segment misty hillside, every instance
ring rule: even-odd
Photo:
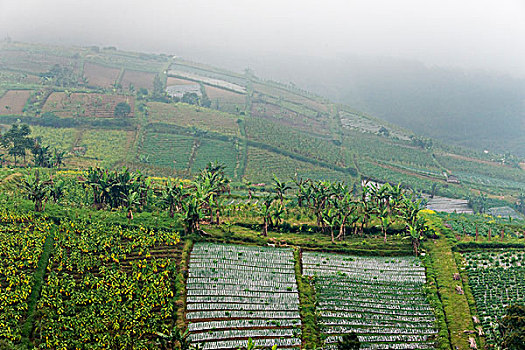
[[[302,87],[375,116],[407,128],[417,133],[463,146],[497,152],[510,152],[521,157],[525,157],[525,81],[482,71],[466,71],[461,69],[429,67],[417,62],[386,58],[369,58],[354,56],[324,58],[301,56],[271,55],[255,58],[249,58],[241,53],[229,57],[213,55],[202,51],[194,54],[198,57],[233,69],[250,66],[261,76],[284,82],[293,82]]]
[[[404,184],[418,191],[466,198],[482,191],[494,199],[514,202],[517,195],[525,189],[524,174],[517,159],[450,145],[415,134],[407,129],[358,111],[364,102],[358,100],[352,105],[338,104],[300,88],[298,83],[283,84],[260,78],[249,70],[239,73],[186,60],[181,57],[120,51],[115,47],[64,47],[4,42],[0,50],[0,126],[5,133],[12,123],[28,123],[32,129],[32,135],[40,138],[43,146],[67,152],[66,167],[72,168],[98,166],[113,168],[125,166],[149,175],[191,177],[211,161],[219,161],[226,166],[226,173],[236,183],[269,184],[275,175],[282,179],[307,178],[358,183],[363,179]],[[4,162],[17,162],[4,156]],[[378,92],[378,101],[385,101]]]

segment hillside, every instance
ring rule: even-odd
[[[484,193],[497,204],[515,203],[518,193],[525,191],[525,173],[518,165],[500,156],[443,144],[415,135],[407,130],[305,91],[292,84],[286,85],[260,79],[248,71],[240,74],[170,56],[125,52],[112,47],[104,48],[55,47],[30,44],[3,42],[0,49],[0,123],[4,130],[19,120],[30,125],[34,136],[41,136],[44,144],[69,152],[65,165],[70,168],[94,166],[119,167],[125,166],[149,175],[188,177],[210,161],[219,160],[227,166],[226,171],[234,182],[269,183],[274,174],[283,180],[296,176],[358,183],[363,178],[386,182],[403,183],[417,190],[464,198]],[[130,105],[130,112],[116,117],[113,112],[119,102]],[[446,182],[449,175],[457,176],[459,183]],[[166,90],[175,97],[166,97]]]
[[[418,62],[386,57],[377,58],[354,55],[322,58],[299,55],[267,55],[254,60],[242,52],[219,56],[204,52],[193,54],[199,59],[233,69],[249,66],[262,76],[285,82],[290,82],[338,102],[347,104],[385,120],[406,127],[414,132],[460,146],[484,149],[497,153],[509,152],[520,157],[525,158],[525,80],[484,71],[428,66]]]

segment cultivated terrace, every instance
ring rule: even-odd
[[[126,52],[113,47],[58,47],[5,41],[0,46],[0,349],[367,349],[524,349],[525,287],[525,174],[517,158],[444,145],[290,85],[264,80],[247,71],[241,74],[187,61],[170,55]]]

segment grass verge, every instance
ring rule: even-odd
[[[316,311],[316,298],[314,286],[309,277],[302,275],[302,252],[301,248],[294,249],[295,273],[298,286],[300,305],[300,311],[302,327],[302,344],[304,349],[311,349],[320,348],[321,344],[320,331]]]
[[[45,274],[53,247],[54,240],[52,232],[50,233],[45,240],[42,253],[33,276],[33,285],[31,293],[28,299],[28,306],[27,317],[22,327],[22,338],[21,342],[24,347],[33,348],[30,338],[33,330],[36,306],[39,299]]]

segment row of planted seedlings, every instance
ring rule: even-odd
[[[235,349],[245,346],[250,337],[256,346],[263,347],[276,345],[280,348],[298,348],[301,344],[301,321],[299,311],[299,297],[295,278],[293,253],[292,249],[252,246],[196,243],[190,255],[188,277],[186,283],[186,317],[189,322],[190,341],[195,344],[202,344],[204,349]]]
[[[475,301],[477,310],[487,343],[493,345],[497,344],[501,335],[499,329],[499,322],[504,315],[506,306],[517,304],[525,304],[525,250],[484,250],[463,253],[463,267],[467,272],[469,284]]]
[[[444,219],[449,227],[460,235],[475,237],[479,236],[491,240],[496,240],[499,238],[525,238],[525,222],[522,220],[518,220],[510,218],[494,217],[486,214],[480,215],[475,215],[451,213],[440,213],[439,216]]]
[[[364,349],[427,349],[434,348],[437,332],[434,313],[426,297],[423,288],[426,281],[425,270],[420,261],[414,257],[359,257],[325,253],[303,252],[302,257],[303,274],[311,277],[315,287],[322,337],[329,348],[335,348],[335,344],[341,340],[343,334],[356,333]]]
[[[28,312],[28,302],[34,282],[33,277],[44,248],[44,243],[50,231],[50,224],[44,220],[36,218],[29,214],[19,214],[3,211],[0,214],[0,343],[4,343],[8,347],[20,342],[22,338],[22,326]]]
[[[171,334],[176,317],[174,280],[176,275],[179,237],[175,232],[156,231],[140,228],[125,228],[115,225],[63,221],[54,233],[54,245],[37,306],[32,340],[37,348],[68,349],[80,348],[85,349],[118,348],[137,349],[158,349],[159,334]]]

